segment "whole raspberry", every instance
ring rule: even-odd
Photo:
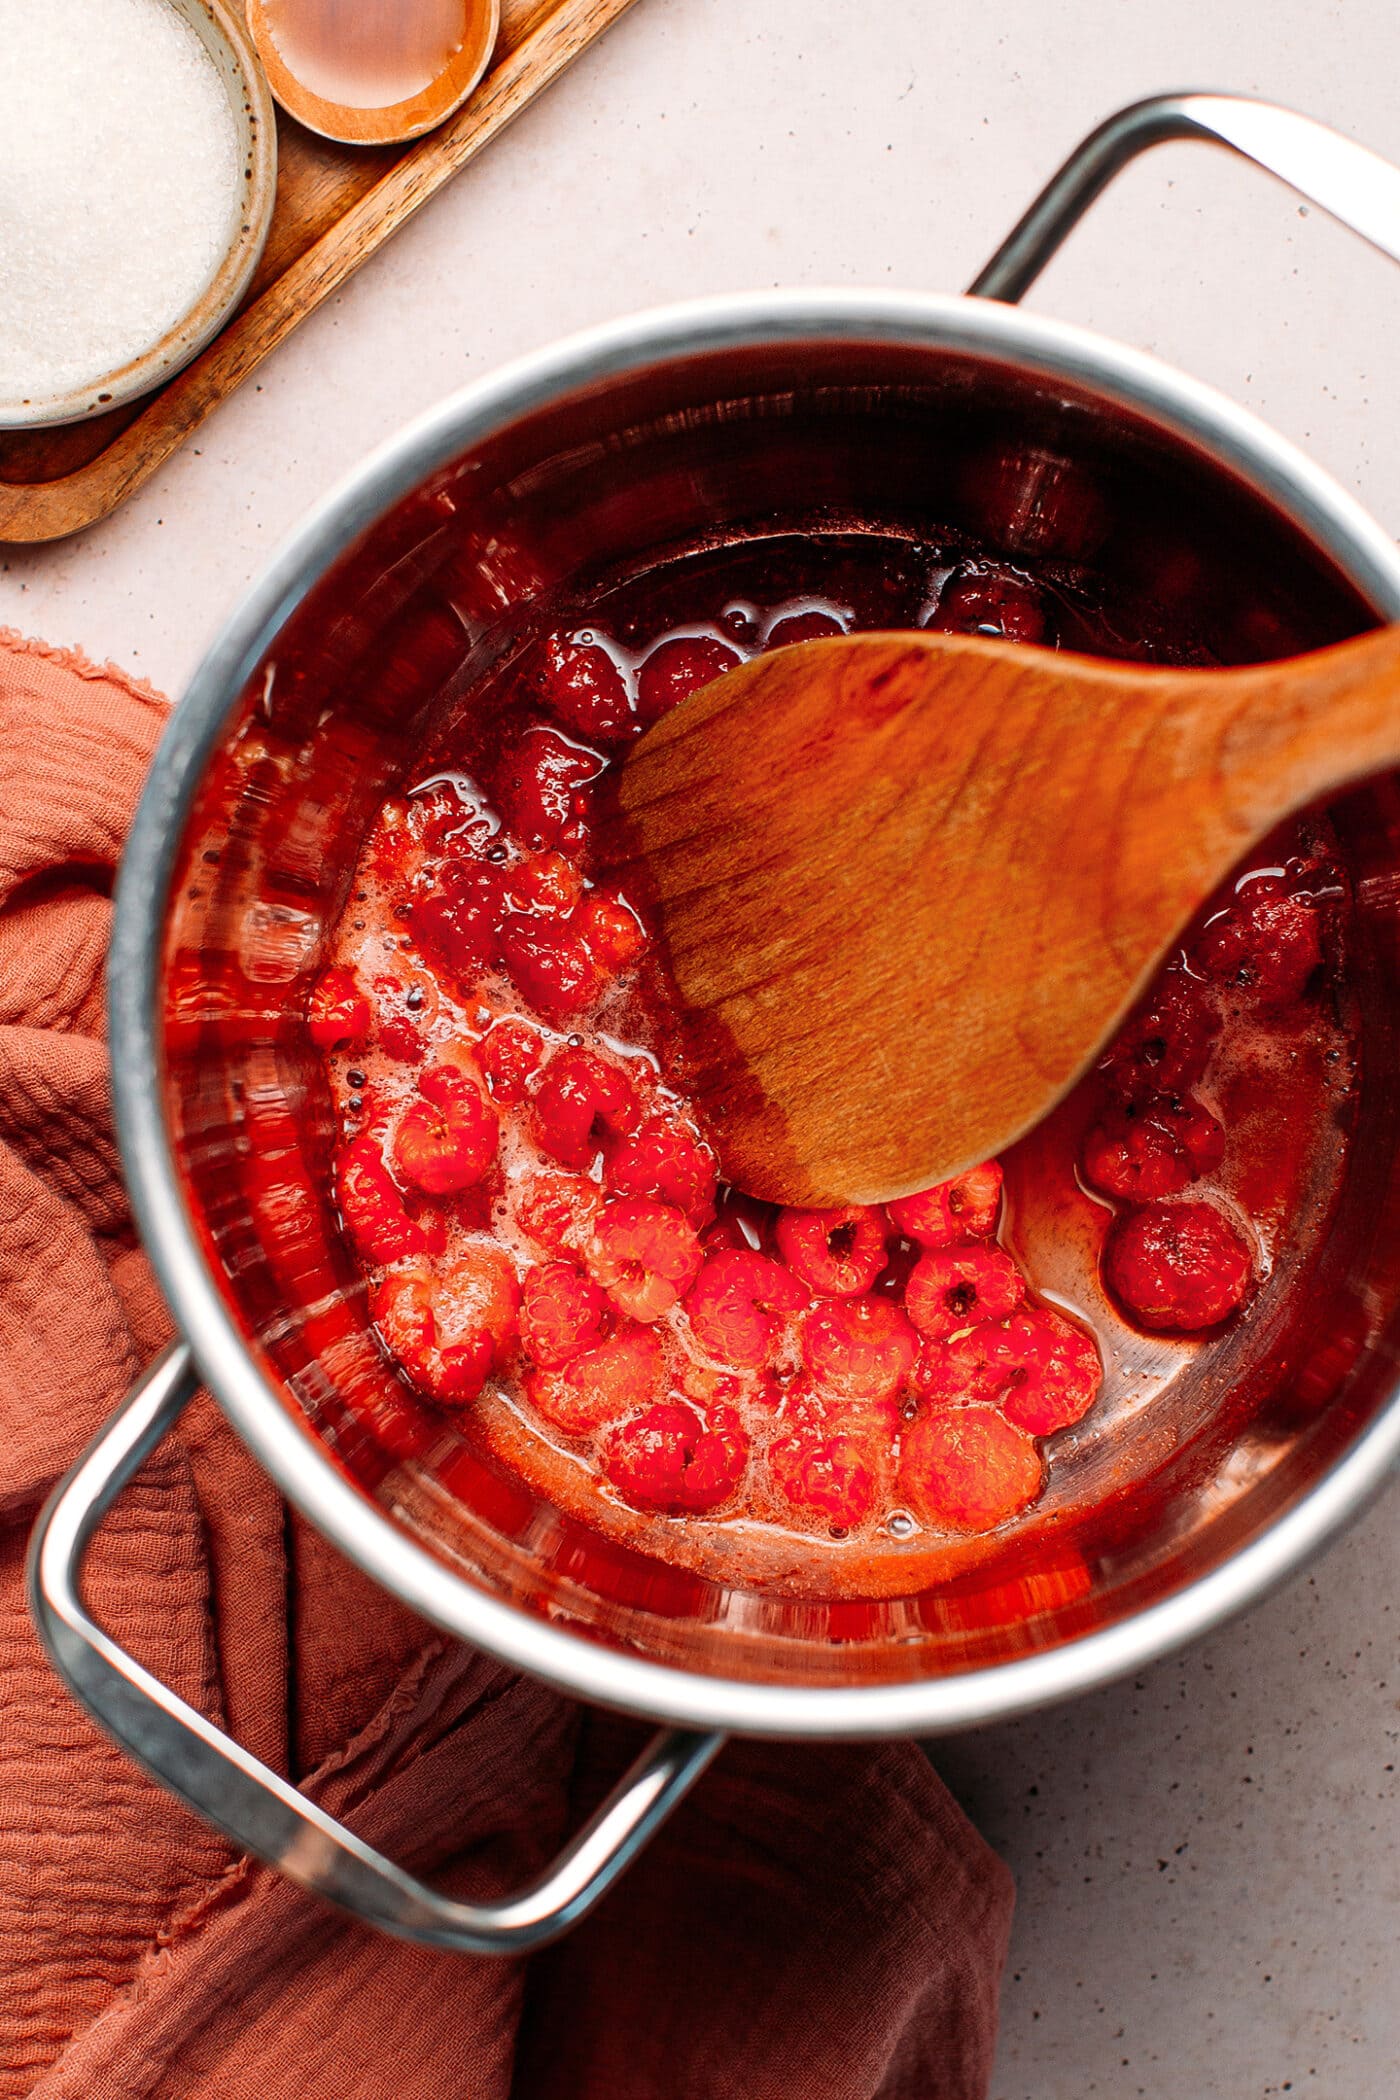
[[[607,1138],[618,1138],[635,1129],[641,1116],[634,1089],[625,1071],[590,1051],[564,1048],[552,1057],[534,1099],[535,1132],[543,1149],[563,1165],[580,1170],[589,1167]]]
[[[392,1142],[393,1163],[401,1180],[437,1198],[472,1186],[481,1180],[496,1158],[499,1128],[495,1112],[485,1099],[475,1078],[452,1064],[438,1064],[423,1071],[418,1082],[421,1099],[407,1108]]]
[[[777,1337],[778,1324],[773,1315],[794,1313],[808,1303],[808,1292],[783,1264],[757,1253],[723,1249],[706,1257],[685,1304],[692,1327],[703,1348],[722,1362],[741,1367],[760,1368],[766,1364]]]
[[[992,1160],[922,1192],[890,1202],[884,1208],[898,1233],[927,1248],[937,1248],[967,1239],[987,1237],[994,1233],[1000,1209],[1003,1177],[1000,1165]]]
[[[606,974],[615,975],[632,966],[638,959],[647,945],[647,935],[636,914],[624,899],[606,890],[594,889],[584,898],[577,917],[581,937],[596,966]]]
[[[1027,578],[991,564],[969,565],[944,587],[936,611],[926,624],[931,630],[980,635],[1032,644],[1044,641],[1047,625],[1044,604],[1037,587]]]
[[[600,644],[591,629],[583,629],[569,635],[553,634],[540,646],[534,668],[534,680],[540,700],[572,728],[589,737],[609,742],[630,736],[636,727],[626,674],[611,654]]]
[[[785,1208],[778,1217],[775,1231],[778,1250],[791,1269],[815,1293],[849,1297],[867,1291],[887,1263],[886,1226],[878,1210],[863,1206],[847,1206],[843,1208],[810,1210]]]
[[[993,1401],[1009,1383],[1013,1367],[1002,1360],[999,1349],[1003,1334],[999,1323],[988,1321],[946,1342],[925,1342],[910,1380],[914,1392],[936,1408]]]
[[[820,1429],[805,1428],[776,1436],[767,1448],[769,1476],[784,1499],[798,1511],[819,1514],[835,1529],[849,1531],[859,1526],[870,1514],[879,1491],[882,1468],[879,1453],[868,1436],[835,1428],[824,1434]]]
[[[885,1403],[892,1401],[910,1376],[918,1355],[918,1338],[908,1318],[890,1299],[874,1296],[823,1300],[812,1307],[802,1322],[802,1355],[813,1378],[824,1391],[854,1401]]]
[[[930,1528],[976,1534],[994,1529],[1027,1507],[1038,1496],[1044,1477],[1043,1463],[1032,1439],[991,1406],[973,1405],[929,1411],[908,1427],[901,1437],[899,1488],[915,1512]]]
[[[999,1247],[976,1243],[925,1252],[909,1280],[905,1301],[907,1314],[925,1338],[940,1341],[971,1325],[1004,1319],[1020,1304],[1025,1294],[1025,1281],[1015,1263]]]
[[[602,1459],[607,1476],[625,1500],[639,1507],[680,1513],[708,1511],[731,1498],[743,1474],[748,1458],[747,1440],[737,1418],[708,1429],[692,1408],[675,1402],[656,1405],[626,1422],[606,1440]]]
[[[519,1106],[528,1098],[530,1085],[542,1067],[545,1045],[537,1029],[519,1019],[507,1018],[498,1021],[491,1027],[480,1048],[480,1062],[493,1099],[505,1106]]]
[[[602,1341],[607,1309],[606,1299],[601,1288],[571,1262],[557,1261],[527,1272],[523,1282],[520,1326],[522,1343],[529,1357],[544,1370],[557,1369]]]
[[[1169,968],[1117,1037],[1099,1064],[1107,1084],[1122,1101],[1186,1093],[1202,1078],[1208,1064],[1219,1025],[1218,1016],[1199,982],[1178,968]]]
[[[467,859],[451,859],[438,866],[434,888],[415,896],[408,916],[411,933],[426,957],[446,973],[460,989],[471,990],[483,972],[498,961],[498,938],[505,910],[504,884],[495,866]]]
[[[602,975],[583,938],[582,929],[571,919],[561,921],[508,912],[501,922],[498,943],[501,962],[525,1000],[547,1021],[559,1026],[574,1021],[595,1003],[602,986]]]
[[[1103,1270],[1110,1289],[1132,1319],[1150,1331],[1191,1332],[1215,1326],[1230,1316],[1243,1302],[1254,1278],[1251,1252],[1234,1224],[1211,1203],[1197,1202],[1149,1205],[1123,1214],[1114,1223],[1104,1249]]]
[[[1288,892],[1266,892],[1241,899],[1206,928],[1195,948],[1195,961],[1211,980],[1265,1007],[1283,1007],[1301,998],[1322,961],[1321,916],[1314,902]]]
[[[717,1163],[711,1150],[689,1131],[653,1118],[631,1134],[620,1137],[608,1150],[604,1170],[610,1187],[620,1195],[649,1196],[673,1205],[698,1225],[713,1213],[717,1181]]]
[[[677,637],[662,641],[651,650],[641,664],[638,675],[638,712],[647,725],[656,721],[693,693],[742,660],[737,650],[715,637]]]
[[[577,853],[585,843],[589,786],[603,770],[605,762],[599,753],[582,747],[554,727],[541,724],[528,727],[504,753],[495,770],[496,799],[513,833],[531,851],[557,848]]]
[[[1103,1371],[1097,1347],[1089,1335],[1055,1312],[1039,1309],[1021,1312],[1006,1322],[993,1342],[996,1363],[1009,1368],[1009,1379],[997,1402],[1006,1418],[1034,1437],[1045,1437],[1080,1420],[1092,1406],[1102,1385]]]
[[[435,1393],[439,1399],[469,1400],[479,1392],[486,1376],[504,1362],[516,1337],[520,1291],[513,1265],[501,1247],[474,1240],[455,1258],[438,1266],[435,1316],[438,1324],[438,1351],[442,1369]]]
[[[352,1243],[365,1261],[381,1266],[411,1255],[438,1252],[446,1242],[442,1220],[432,1217],[420,1222],[408,1215],[403,1196],[386,1166],[376,1138],[366,1133],[338,1154],[335,1166],[336,1193],[340,1211]]]
[[[647,1198],[622,1198],[609,1202],[598,1214],[585,1258],[590,1274],[623,1313],[650,1325],[675,1306],[693,1281],[701,1265],[701,1250],[695,1231],[680,1211]]]
[[[461,1256],[432,1270],[422,1267],[392,1274],[378,1286],[371,1300],[371,1314],[387,1344],[415,1382],[441,1403],[460,1404],[477,1397],[486,1379],[505,1357],[515,1337],[519,1290],[512,1265],[499,1247],[472,1242]]]
[[[569,1361],[558,1371],[537,1373],[529,1382],[528,1393],[532,1405],[545,1419],[572,1436],[587,1435],[655,1400],[666,1378],[662,1347],[651,1329],[630,1326]]]
[[[320,1048],[327,1050],[365,1042],[370,1032],[371,1012],[369,1002],[359,990],[352,972],[346,968],[334,967],[325,971],[313,987],[308,1004],[307,1025],[312,1041]]]
[[[1178,1193],[1203,1173],[1212,1171],[1224,1155],[1224,1130],[1194,1097],[1172,1098],[1145,1096],[1141,1102],[1110,1100],[1085,1138],[1080,1161],[1089,1185],[1119,1200],[1144,1201]]]

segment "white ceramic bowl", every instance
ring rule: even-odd
[[[100,414],[158,387],[192,360],[220,330],[245,293],[265,244],[275,201],[277,153],[274,103],[240,15],[220,0],[164,0],[194,31],[209,54],[223,82],[234,121],[241,159],[240,193],[224,255],[213,276],[191,308],[149,347],[111,372],[63,392],[0,401],[0,429],[63,424]]]

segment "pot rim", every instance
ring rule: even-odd
[[[1359,504],[1290,442],[1214,389],[1145,354],[1077,326],[988,300],[945,294],[817,289],[720,296],[669,306],[608,323],[524,356],[449,397],[387,441],[314,507],[235,608],[172,714],[134,818],[118,880],[109,971],[110,1035],[117,1134],[136,1221],[160,1286],[206,1381],[235,1428],[290,1500],[375,1580],[443,1629],[573,1695],[659,1720],[757,1735],[845,1737],[940,1734],[1014,1716],[1105,1684],[1165,1655],[1232,1616],[1294,1572],[1377,1493],[1400,1456],[1400,1395],[1393,1398],[1334,1465],[1260,1536],[1183,1589],[1112,1626],[1013,1662],[897,1684],[807,1687],[701,1673],[607,1646],[480,1589],[405,1531],[343,1473],[322,1444],[271,1387],[237,1328],[201,1251],[181,1193],[163,1107],[157,992],[174,859],[195,791],[230,711],[284,621],[350,541],[429,474],[503,426],[568,392],[648,365],[711,352],[801,341],[870,341],[979,354],[1085,387],[1209,452],[1325,548],[1380,616],[1400,619],[1400,549]]]

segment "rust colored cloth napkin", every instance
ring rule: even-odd
[[[27,1620],[21,1579],[26,1538],[41,1499],[171,1329],[130,1226],[109,1122],[102,984],[114,864],[166,708],[158,696],[115,671],[0,635],[0,2100],[243,2100],[982,2100],[988,2087],[1012,1894],[1009,1878],[913,1746],[731,1745],[597,1914],[528,1966],[417,1950],[368,1932],[251,1862],[152,1784],[89,1723],[47,1667]],[[97,1614],[144,1662],[372,1841],[444,1885],[492,1893],[530,1875],[634,1753],[641,1730],[582,1710],[434,1632],[375,1589],[289,1510],[209,1402],[200,1400],[104,1525],[89,1562]]]

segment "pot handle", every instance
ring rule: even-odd
[[[476,1905],[437,1892],[382,1856],[153,1677],[98,1627],[81,1602],[79,1578],[86,1547],[104,1513],[174,1424],[200,1383],[187,1347],[177,1343],[158,1358],[51,1496],[36,1526],[29,1558],[30,1606],[53,1665],[82,1704],[152,1775],[240,1845],[298,1883],[385,1931],[413,1941],[480,1955],[518,1955],[543,1945],[578,1922],[601,1897],[712,1760],[724,1737],[678,1730],[660,1731],[592,1818],[536,1880],[508,1897]]]
[[[1228,147],[1274,175],[1395,260],[1400,260],[1400,171],[1374,153],[1315,120],[1260,100],[1206,92],[1186,92],[1151,97],[1119,111],[1086,138],[1049,182],[968,289],[970,294],[1013,304],[1023,296],[1091,205],[1122,169],[1149,147],[1172,140],[1203,139]]]

